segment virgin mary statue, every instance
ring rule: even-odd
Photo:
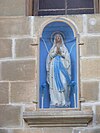
[[[53,108],[59,108],[68,107],[66,108],[70,107],[70,90],[72,82],[71,81],[71,65],[70,56],[68,51],[64,44],[63,38],[61,34],[57,34],[54,36],[54,40],[53,45],[47,57],[46,65],[47,75],[47,81],[49,85],[50,99],[50,107]]]

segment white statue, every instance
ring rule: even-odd
[[[50,106],[51,108],[55,107],[53,108],[59,107],[57,108],[62,107],[60,108],[66,107],[70,107],[70,93],[71,77],[71,63],[69,54],[67,49],[64,44],[63,37],[62,38],[61,34],[56,34],[54,38],[53,46],[52,47],[47,57],[46,67],[47,73],[47,81],[49,85],[50,93]]]

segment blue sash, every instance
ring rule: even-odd
[[[64,87],[62,81],[61,82],[60,70],[64,76],[65,77],[67,82],[70,87],[74,86],[76,84],[74,83],[76,82],[72,81],[71,80],[68,73],[61,60],[62,57],[58,55],[54,58],[54,77],[58,91],[61,92],[65,91],[64,90]]]

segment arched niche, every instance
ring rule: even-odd
[[[41,35],[40,39],[39,52],[39,108],[50,108],[50,97],[49,86],[47,82],[46,62],[46,61],[48,53],[50,50],[53,44],[52,41],[52,36],[55,32],[59,32],[63,34],[64,39],[64,43],[66,47],[67,48],[70,55],[71,61],[71,80],[75,81],[76,85],[75,83],[74,89],[71,89],[70,94],[70,103],[71,103],[69,108],[73,108],[75,109],[79,108],[79,54],[78,56],[79,51],[78,46],[79,38],[77,28],[69,21],[70,20],[66,21],[55,19],[57,20],[44,25]]]

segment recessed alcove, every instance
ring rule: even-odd
[[[74,28],[66,22],[60,21],[56,20],[58,21],[52,22],[51,22],[45,26],[43,30],[42,35],[40,38],[39,51],[40,55],[39,56],[39,108],[53,108],[50,106],[51,100],[52,102],[51,98],[53,94],[51,94],[50,90],[50,86],[47,81],[47,72],[46,68],[48,64],[47,63],[47,59],[50,54],[51,49],[53,48],[55,44],[54,43],[54,37],[56,34],[60,34],[62,36],[63,40],[64,49],[68,49],[65,51],[68,51],[68,56],[67,58],[70,63],[70,66],[69,64],[71,71],[70,69],[71,81],[69,82],[73,81],[75,82],[75,86],[73,87],[69,87],[70,89],[70,94],[69,98],[70,104],[68,108],[80,108],[79,105],[79,70],[79,54],[78,37],[78,33],[74,33],[76,32]],[[63,94],[66,95],[65,98],[68,97],[67,94]],[[67,106],[63,107],[66,108],[67,108]],[[64,88],[67,88],[68,84],[67,86]],[[57,81],[59,80],[58,78]],[[61,108],[63,108],[62,106]],[[69,58],[71,59],[68,59]]]
[[[93,112],[88,110],[84,111],[81,110],[80,101],[81,103],[80,90],[80,77],[79,72],[80,74],[79,55],[79,43],[80,45],[79,33],[76,25],[71,20],[60,17],[58,17],[50,21],[50,20],[46,22],[40,26],[39,40],[39,44],[38,45],[39,49],[38,68],[38,85],[37,91],[38,89],[37,98],[37,102],[36,100],[37,105],[37,109],[34,111],[26,111],[23,113],[23,117],[24,119],[30,127],[68,127],[83,127],[88,125],[92,120],[93,116]],[[70,106],[68,107],[53,107],[53,109],[50,105],[51,100],[50,99],[50,94],[49,89],[50,91],[49,85],[47,82],[47,78],[46,63],[47,57],[49,52],[53,45],[54,40],[54,36],[52,36],[56,33],[60,33],[61,34],[64,41],[65,48],[67,49],[71,60],[71,80],[75,81],[75,85],[73,89],[71,87],[70,97],[69,95],[70,102]]]

